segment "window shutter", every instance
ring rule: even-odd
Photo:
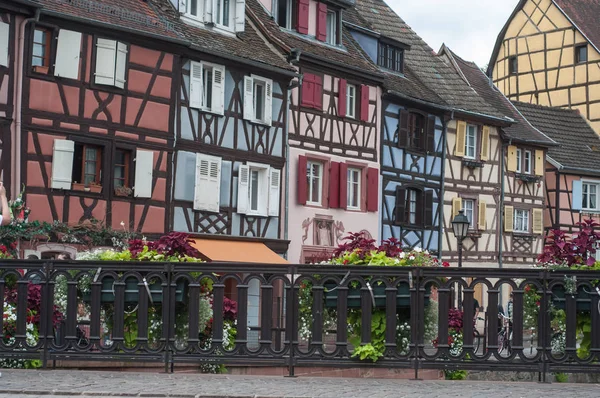
[[[266,78],[265,83],[265,87],[266,85],[265,92],[265,124],[270,125],[268,126],[272,125],[273,108],[272,103],[272,80]]]
[[[423,191],[419,189],[415,190],[416,194],[416,203],[417,209],[416,207],[415,221],[415,225],[422,226],[423,224],[424,211],[423,202]],[[408,198],[407,198],[406,202],[407,202],[406,206],[409,207]]]
[[[307,158],[301,154],[298,159],[297,178],[297,194],[298,204],[305,205],[307,200]]]
[[[3,66],[8,67],[9,43],[9,39],[10,25],[4,22],[0,22],[0,65]]]
[[[363,121],[368,122],[369,120],[369,86],[365,85],[361,85],[360,96],[360,119]]]
[[[127,54],[128,50],[126,44],[119,42],[117,44],[116,74],[115,79],[115,86],[120,88],[124,88],[126,80],[126,74]]]
[[[210,24],[214,23],[213,14],[213,9],[217,9],[216,8],[215,0],[204,0],[204,14],[203,18],[205,23]]]
[[[456,217],[462,209],[462,200],[460,197],[456,197],[452,199],[452,218]]]
[[[330,162],[329,185],[329,208],[340,208],[340,186],[339,182],[340,174],[340,162]]]
[[[486,230],[486,202],[482,200],[479,200],[478,207],[479,205],[478,214],[478,229],[481,230]]]
[[[424,223],[426,227],[434,226],[433,225],[433,190],[429,190],[424,193],[425,197],[424,218]]]
[[[59,140],[54,140],[53,152],[51,188],[54,189],[71,189],[74,148],[74,142],[70,140]]]
[[[313,102],[316,109],[322,110],[323,108],[323,80],[322,76],[315,75],[314,78],[314,91]]]
[[[281,170],[270,168],[269,171],[269,191],[268,216],[279,216],[280,199]]]
[[[379,207],[378,199],[379,185],[379,171],[377,168],[373,168],[369,167],[367,170],[367,211],[372,212],[376,212]]]
[[[397,146],[400,148],[406,148],[408,144],[409,126],[410,113],[402,108],[399,113],[399,121],[398,138],[398,142]]]
[[[532,232],[535,234],[542,234],[544,229],[543,220],[543,209],[533,209],[532,212]]]
[[[212,100],[212,107],[211,111],[220,115],[224,115],[224,95],[225,73],[225,67],[221,66],[213,65],[213,75]],[[199,80],[202,81],[202,79]]]
[[[399,186],[396,190],[396,199],[394,215],[395,219],[395,224],[403,224],[405,221],[406,202],[407,190],[404,188]]]
[[[316,35],[317,40],[322,41],[326,41],[327,35],[327,5],[323,3],[318,3]]]
[[[154,162],[154,152],[136,149],[135,166],[134,196],[142,198],[151,198],[152,194],[152,185]]]
[[[253,85],[253,78],[245,75],[244,80],[244,105],[243,116],[245,120],[250,120],[250,121],[254,120]]]
[[[181,13],[183,13],[187,12],[187,1],[185,0],[179,0],[179,7],[178,11]]]
[[[542,150],[535,150],[535,174],[539,176],[544,176],[545,171],[544,162],[544,151]]]
[[[517,157],[516,155],[517,151],[517,147],[512,145],[509,145],[507,149],[507,170],[511,172],[516,172],[517,168]]]
[[[245,26],[245,0],[236,0],[235,5],[235,32],[244,32]]]
[[[426,151],[431,153],[435,153],[436,151],[435,138],[435,133],[436,117],[433,115],[429,115],[427,119],[427,128],[426,147]]]
[[[489,155],[489,149],[490,131],[490,127],[488,126],[483,126],[482,133],[481,144],[481,148],[480,159],[483,161],[487,161],[489,158],[488,153]]]
[[[192,61],[190,64],[190,76],[189,99],[189,107],[200,109],[202,107],[203,85],[203,81],[202,77],[203,73],[203,67],[201,63]]]
[[[298,12],[297,29],[299,33],[304,34],[308,34],[309,20],[309,6],[310,0],[298,0]]]
[[[73,79],[78,79],[80,58],[82,33],[63,29],[59,31],[56,55],[56,59],[54,67],[54,75],[57,76]]]
[[[315,107],[314,100],[315,95],[314,92],[314,80],[315,76],[313,74],[305,73],[303,76],[302,86],[301,101],[301,106],[308,107]]]
[[[116,55],[117,41],[98,38],[97,41],[96,48],[95,83],[103,85],[115,85],[115,75]]]
[[[347,209],[347,199],[348,195],[347,180],[347,163],[340,163],[339,180],[339,199],[340,205],[339,207],[343,209]]]
[[[249,166],[245,165],[241,165],[239,169],[238,178],[238,184],[237,213],[244,214],[248,212],[249,192]]]
[[[194,210],[202,210],[212,212],[219,212],[220,206],[221,158],[202,154],[197,154],[196,165],[196,181],[194,203]]]
[[[513,230],[514,218],[514,208],[513,206],[505,205],[504,208],[504,227],[506,232],[512,232]]]
[[[347,97],[347,81],[344,79],[339,79],[338,98],[338,116],[341,117],[345,117],[346,115]]]
[[[574,180],[572,183],[572,204],[571,206],[573,210],[582,210],[583,205],[582,190],[582,181],[580,180]]]
[[[465,155],[466,132],[466,122],[462,121],[458,121],[457,124],[456,136],[455,151],[455,155],[459,157],[464,157]]]

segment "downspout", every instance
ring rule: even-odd
[[[15,80],[15,96],[14,119],[15,121],[13,135],[12,146],[11,150],[14,155],[14,159],[11,174],[11,190],[13,197],[20,192],[21,152],[21,135],[22,119],[23,81],[25,64],[24,59],[24,46],[26,26],[31,22],[39,22],[40,10],[39,8],[35,10],[34,17],[23,20],[19,29],[18,49],[18,53],[16,61]]]
[[[447,135],[448,121],[444,115],[441,119],[442,123],[442,150],[441,173],[440,189],[438,210],[439,214],[439,221],[438,244],[438,259],[441,260],[442,259],[444,230],[444,207],[445,183],[446,155]],[[454,111],[452,111],[449,120],[452,120],[454,116]]]
[[[500,202],[500,207],[498,227],[499,246],[498,247],[498,261],[499,269],[503,269],[503,233],[504,229],[502,223],[504,219],[504,206],[505,184],[505,177],[504,173],[505,161],[505,150],[507,150],[508,146],[512,145],[512,138],[510,138],[508,144],[504,143],[502,145],[502,150],[500,162],[501,191]],[[500,303],[502,298],[502,292],[500,292]]]

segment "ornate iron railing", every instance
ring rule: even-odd
[[[18,261],[6,260],[0,264],[0,296],[3,300],[4,316],[0,341],[0,360],[40,360],[45,368],[51,360],[142,361],[163,363],[166,371],[179,363],[264,365],[288,367],[291,376],[297,366],[376,367],[414,369],[416,379],[420,369],[464,369],[538,372],[543,380],[548,372],[600,372],[600,292],[596,289],[600,276],[599,272],[522,269],[363,267],[197,263],[158,263]],[[383,322],[383,353],[376,362],[353,359],[352,336],[359,336],[361,345],[372,343],[372,322]],[[456,338],[456,325],[448,320],[452,307],[475,309],[475,294],[485,311],[485,322],[475,320],[470,309],[462,315],[462,349],[451,342],[449,336]],[[512,291],[511,339],[509,348],[499,352],[498,304],[503,303],[504,309]],[[232,319],[227,317],[228,310],[237,316],[234,332]],[[237,308],[223,308],[231,303],[226,297],[237,301]],[[212,320],[206,320],[208,310],[207,304],[212,305]],[[466,333],[474,328],[474,320],[480,333]]]

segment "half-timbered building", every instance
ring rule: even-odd
[[[497,232],[499,261],[505,266],[520,266],[533,264],[542,251],[544,243],[544,231],[545,185],[544,181],[546,153],[547,148],[558,144],[529,123],[507,98],[495,87],[477,65],[462,59],[447,48],[443,48],[439,55],[445,55],[477,93],[490,105],[508,117],[513,119],[514,123],[499,129],[499,137],[498,150],[500,154],[500,186],[501,208],[499,214],[503,215]],[[473,216],[487,217],[487,209],[485,214],[478,214]]]
[[[498,37],[489,63],[488,74],[508,99],[554,107],[565,107],[579,110],[588,120],[596,132],[600,135],[600,30],[598,23],[600,12],[600,3],[596,0],[520,0]]]
[[[351,5],[351,1],[278,0],[278,2],[247,0],[250,19],[277,50],[288,59],[302,76],[301,84],[291,91],[288,124],[289,157],[286,173],[289,182],[285,205],[289,210],[290,217],[286,227],[290,241],[288,259],[293,262],[311,262],[330,254],[347,232],[361,232],[375,239],[379,238],[378,200],[379,184],[379,135],[381,108],[379,84],[383,78],[376,67],[364,57],[358,46],[342,23],[342,13]]]
[[[14,187],[25,186],[26,200],[31,209],[31,218],[40,221],[61,221],[72,225],[94,219],[102,221],[110,228],[141,232],[148,235],[164,233],[169,230],[169,209],[171,180],[174,106],[172,101],[174,74],[177,58],[169,49],[180,40],[173,26],[158,17],[150,3],[134,1],[116,1],[74,0],[69,2],[45,0],[33,4],[29,16],[18,25],[20,43],[18,64],[20,79],[16,88],[18,100],[13,140]]]
[[[571,232],[579,231],[578,222],[591,218],[600,222],[600,203],[598,197],[600,186],[600,140],[586,119],[577,110],[571,110],[545,107],[521,102],[514,102],[515,106],[527,119],[534,126],[556,141],[560,145],[549,149],[545,166],[545,198],[547,204],[544,219],[546,232],[553,229],[559,229]]]

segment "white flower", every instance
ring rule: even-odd
[[[399,256],[401,259],[405,258],[406,254],[405,252],[401,252],[399,255]]]
[[[419,253],[423,250],[419,247],[415,247],[414,250],[415,252]]]
[[[122,221],[121,220],[120,224],[123,228],[125,225],[126,224]]]
[[[415,258],[415,256],[414,255],[410,255],[409,258],[409,260],[414,260]]]

